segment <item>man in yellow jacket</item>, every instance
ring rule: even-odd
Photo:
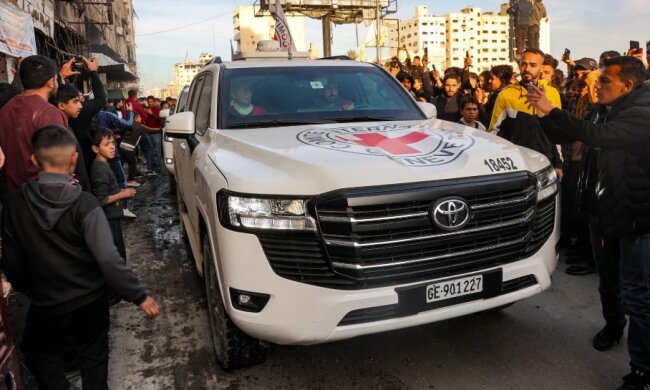
[[[544,53],[538,49],[526,49],[523,54],[520,63],[521,80],[514,83],[500,92],[496,100],[490,124],[489,131],[494,132],[498,135],[518,145],[535,150],[543,154],[550,160],[560,179],[562,178],[562,161],[557,147],[550,142],[542,130],[539,120],[534,111],[526,102],[527,89],[529,85],[538,85],[538,81],[544,60]],[[559,92],[550,85],[544,85],[545,94],[555,107],[561,108],[561,100]]]

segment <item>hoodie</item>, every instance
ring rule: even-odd
[[[70,182],[72,178],[66,175],[41,172],[37,177],[22,185],[19,191],[12,192],[3,208],[2,221],[3,254],[1,262],[3,271],[16,290],[25,293],[29,298],[33,307],[51,314],[64,314],[85,306],[106,295],[106,285],[126,300],[139,305],[147,296],[141,283],[119,254],[113,242],[106,217],[96,198]]]

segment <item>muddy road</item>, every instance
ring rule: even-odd
[[[542,294],[517,304],[500,313],[483,313],[434,324],[311,347],[292,347],[274,346],[266,364],[229,373],[222,371],[213,359],[203,281],[198,277],[179,232],[175,196],[169,194],[166,174],[144,180],[132,209],[138,216],[136,220],[123,222],[129,262],[161,305],[161,315],[154,320],[147,320],[133,305],[122,303],[112,309],[111,344],[109,383],[112,389],[411,389],[613,389],[620,384],[620,378],[629,371],[625,339],[610,352],[598,352],[591,347],[591,338],[602,327],[595,275],[569,276],[563,272],[564,265],[555,273],[553,287]]]

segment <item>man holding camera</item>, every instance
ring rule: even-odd
[[[106,93],[98,74],[99,63],[97,59],[89,60],[81,56],[77,56],[73,65],[73,69],[80,71],[82,75],[89,75],[93,95],[94,99],[86,99],[81,92],[79,97],[82,103],[82,109],[78,117],[69,119],[69,124],[81,146],[83,152],[87,170],[90,171],[90,167],[95,157],[95,153],[92,150],[92,135],[90,134],[92,130],[92,119],[106,104]]]
[[[542,89],[535,87],[526,99],[541,119],[544,130],[551,133],[558,132],[592,147],[601,148],[597,164],[597,183],[593,196],[604,238],[613,238],[618,241],[620,257],[620,292],[625,312],[629,317],[628,350],[630,357],[631,373],[625,376],[622,390],[650,390],[650,206],[650,153],[650,134],[646,128],[650,120],[650,88],[644,84],[646,69],[641,60],[626,55],[604,60],[596,88],[599,105],[593,110],[589,120],[582,120],[565,111],[555,108],[550,102]]]

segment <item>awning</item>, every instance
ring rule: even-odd
[[[129,81],[136,80],[137,76],[131,71],[127,64],[116,61],[110,57],[104,54],[100,53],[91,53],[91,58],[96,58],[99,62],[99,73],[106,73],[107,80],[116,81]]]

